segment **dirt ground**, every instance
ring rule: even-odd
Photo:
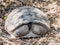
[[[60,0],[0,0],[0,45],[60,45]],[[46,14],[47,14],[48,18],[50,21],[51,29],[52,31],[47,34],[42,36],[42,37],[37,38],[25,39],[9,39],[6,34],[7,34],[5,30],[4,29],[4,23],[7,18],[7,17],[12,10],[16,8],[17,8],[22,6],[33,6],[40,9],[42,11]]]

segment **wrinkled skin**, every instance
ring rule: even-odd
[[[11,33],[15,36],[18,37],[23,38],[27,37],[25,38],[34,37],[38,37],[47,33],[50,29],[50,23],[47,17],[48,16],[43,13],[43,12],[36,8],[28,6],[25,6],[18,8],[14,10],[9,14],[5,23],[5,27],[7,31]]]
[[[33,34],[34,33],[38,35],[41,35],[46,33],[47,32],[45,28],[39,25],[35,24],[33,24],[32,27]]]

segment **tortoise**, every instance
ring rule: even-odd
[[[17,8],[12,11],[7,17],[6,21],[5,22],[5,27],[6,31],[15,36],[15,37],[24,38],[36,37],[40,37],[41,35],[45,35],[50,29],[50,21],[48,19],[46,14],[44,13],[39,9],[32,6],[24,6]]]

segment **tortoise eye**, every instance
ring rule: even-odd
[[[29,29],[27,25],[24,25],[22,26],[15,31],[14,32],[13,34],[16,36],[20,36],[18,37],[26,35],[29,31]]]
[[[42,26],[37,24],[32,24],[32,32],[38,35],[45,34],[46,33],[46,29]]]

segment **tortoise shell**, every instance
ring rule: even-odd
[[[23,38],[26,37],[26,38],[29,37],[38,37],[42,35],[46,34],[46,31],[47,33],[50,29],[50,23],[48,19],[46,14],[41,11],[37,8],[36,8],[29,6],[22,6],[24,7],[17,8],[12,11],[8,16],[5,22],[5,27],[6,31],[11,33],[12,34],[17,37]]]

